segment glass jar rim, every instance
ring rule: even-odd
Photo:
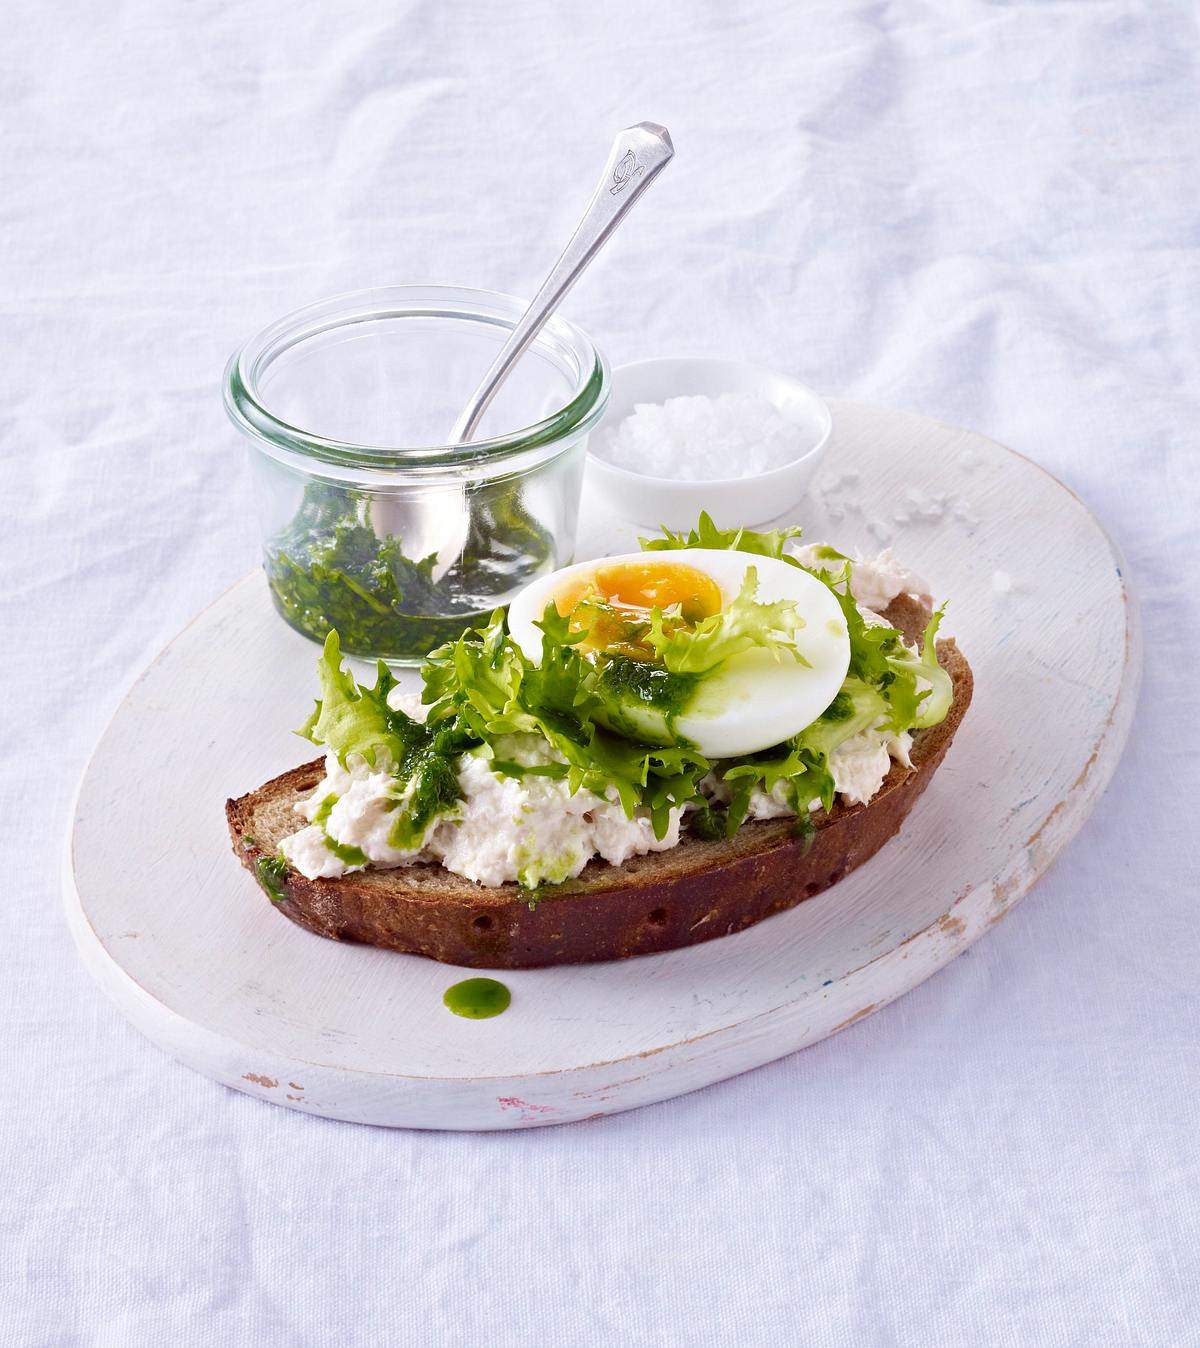
[[[511,329],[526,309],[527,302],[506,294],[475,288],[430,284],[377,287],[338,294],[286,313],[243,343],[230,358],[223,379],[223,401],[228,414],[236,426],[272,447],[339,466],[362,469],[460,469],[477,463],[502,461],[591,428],[603,412],[607,399],[609,368],[603,356],[583,331],[557,314],[550,317],[531,346],[555,346],[572,356],[580,372],[573,396],[560,408],[538,422],[503,435],[456,445],[394,446],[363,444],[320,435],[287,422],[269,409],[259,390],[259,377],[276,359],[301,342],[337,328],[389,318],[414,317],[459,318]]]

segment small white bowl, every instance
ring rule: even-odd
[[[701,511],[706,509],[720,527],[749,526],[776,519],[798,503],[807,491],[831,438],[832,420],[827,404],[809,387],[788,376],[731,360],[663,358],[628,364],[613,370],[609,407],[590,439],[588,458],[589,490],[611,510],[639,524],[680,529],[694,525]],[[783,466],[755,476],[707,481],[687,481],[645,476],[603,460],[593,449],[640,403],[659,403],[681,395],[718,396],[725,393],[751,394],[771,402],[782,416],[804,429],[806,449],[799,458]]]

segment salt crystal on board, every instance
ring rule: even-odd
[[[886,522],[876,517],[867,522],[867,530],[879,543],[885,545],[891,541],[893,534]]]
[[[904,493],[904,506],[909,514],[926,521],[940,519],[944,511],[944,505],[924,490],[916,487],[910,487]]]

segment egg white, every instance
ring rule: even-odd
[[[777,559],[724,550],[683,549],[649,556],[689,566],[709,576],[721,590],[723,607],[736,597],[751,565],[758,571],[757,601],[794,600],[806,624],[795,639],[797,647],[809,663],[806,667],[785,654],[778,658],[759,648],[734,657],[705,677],[691,704],[675,719],[676,730],[708,758],[730,758],[757,752],[779,744],[815,721],[834,699],[846,676],[850,657],[849,634],[839,604],[826,585],[806,571]],[[542,634],[535,625],[564,582],[619,562],[646,562],[648,554],[636,553],[578,563],[535,580],[513,599],[507,620],[512,638],[530,660],[540,659]]]

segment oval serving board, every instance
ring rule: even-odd
[[[976,673],[975,702],[944,764],[902,831],[878,856],[832,889],[744,932],[677,952],[606,964],[499,974],[512,990],[511,1009],[490,1021],[461,1020],[443,1007],[444,989],[468,973],[414,957],[326,941],[303,931],[274,911],[230,851],[222,804],[311,754],[290,732],[312,705],[317,649],[274,617],[261,574],[251,575],[215,602],[166,648],[129,693],[97,748],[80,786],[65,873],[66,909],[84,961],[106,992],[149,1039],[205,1076],[277,1104],[337,1119],[419,1128],[498,1129],[559,1123],[619,1111],[680,1095],[780,1057],[859,1021],[927,978],[994,925],[1032,885],[1080,826],[1111,776],[1131,721],[1141,659],[1136,619],[1115,549],[1079,499],[1036,465],[992,441],[912,415],[835,402],[833,445],[812,497],[794,513],[809,538],[872,551],[889,544],[951,601],[945,629],[957,636]],[[579,555],[628,550],[636,530],[594,512],[585,496]]]

